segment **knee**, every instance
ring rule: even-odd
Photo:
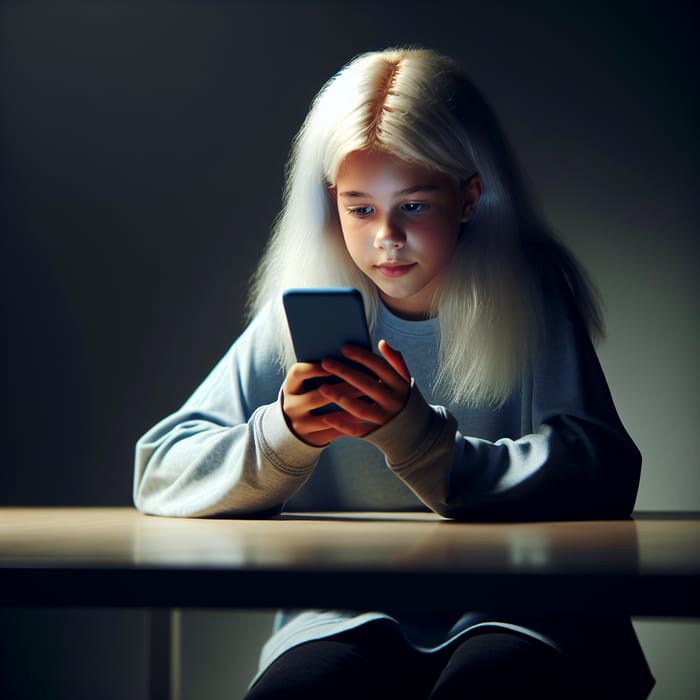
[[[578,683],[566,660],[559,652],[540,641],[510,632],[489,632],[479,634],[465,640],[455,651],[447,663],[434,688],[430,700],[455,700],[468,697],[472,699],[487,698],[491,700],[514,697],[516,693],[521,696],[545,699],[580,698]]]

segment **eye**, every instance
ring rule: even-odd
[[[406,202],[401,205],[401,211],[412,214],[423,212],[429,208],[429,204],[422,202]]]
[[[370,215],[374,212],[374,207],[368,205],[364,206],[352,207],[347,208],[347,213],[353,216],[360,218],[364,218]]]

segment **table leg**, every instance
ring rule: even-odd
[[[146,650],[148,657],[147,669],[148,679],[148,700],[180,700],[180,663],[181,641],[181,611],[177,609],[152,609],[146,611]]]

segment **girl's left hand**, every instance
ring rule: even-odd
[[[360,393],[360,397],[342,391],[341,385],[325,384],[318,390],[329,400],[344,410],[323,414],[323,421],[329,426],[348,436],[363,437],[387,422],[401,411],[407,401],[410,391],[410,373],[400,353],[389,346],[385,340],[381,340],[378,345],[381,357],[367,349],[352,345],[345,345],[342,350],[344,356],[370,370],[375,376],[369,375],[340,361],[328,358],[322,361],[322,368],[338,377]]]

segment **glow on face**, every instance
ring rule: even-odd
[[[457,243],[461,224],[469,219],[471,210],[465,194],[451,177],[381,152],[356,151],[349,154],[341,164],[334,189],[341,226],[346,247],[355,264],[377,287],[381,298],[387,307],[401,317],[411,319],[425,318],[429,315],[432,299]]]

